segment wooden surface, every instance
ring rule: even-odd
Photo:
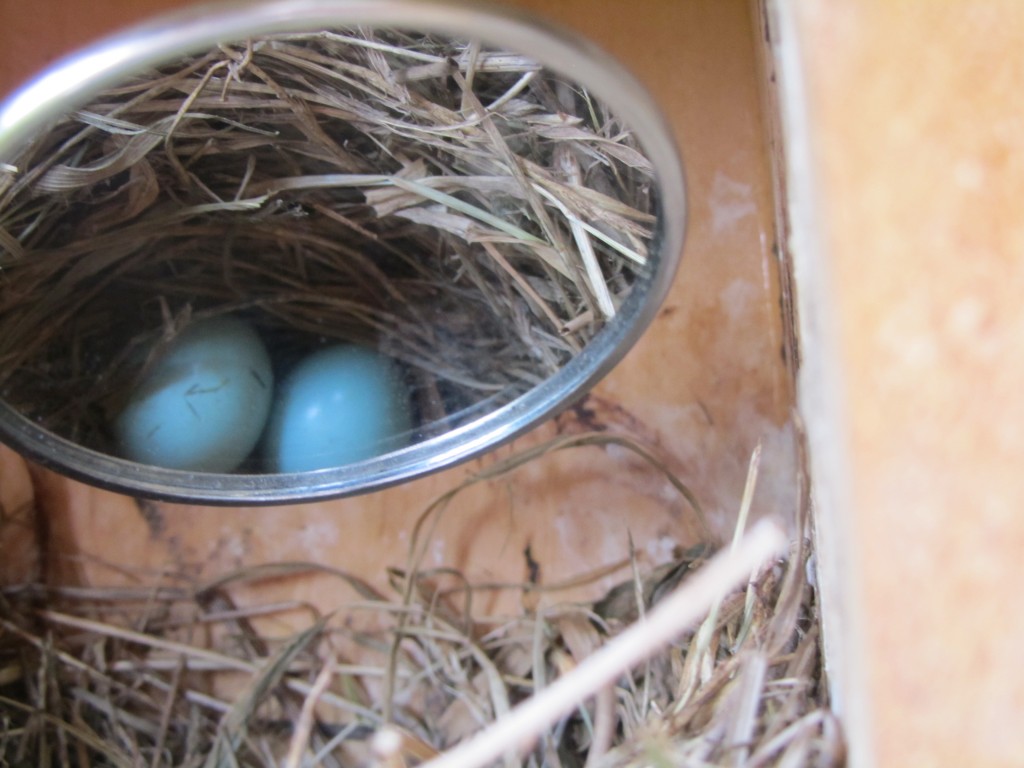
[[[803,57],[807,126],[795,125],[794,140],[803,126],[811,149],[805,173],[815,187],[816,222],[796,221],[795,226],[818,227],[820,249],[795,256],[826,263],[829,280],[812,303],[813,321],[836,331],[817,340],[830,349],[805,352],[837,363],[842,395],[836,411],[816,413],[842,441],[848,497],[833,499],[846,531],[846,580],[860,601],[853,607],[864,649],[854,649],[865,672],[867,724],[880,766],[1024,766],[1024,671],[1019,654],[1024,630],[1024,470],[1024,371],[1020,355],[1024,340],[1024,10],[1020,2],[893,3],[883,0],[831,3],[779,3],[795,12],[793,31]]]
[[[672,293],[653,327],[620,367],[579,407],[516,444],[470,465],[381,493],[349,500],[271,509],[212,509],[183,505],[145,504],[68,481],[33,468],[43,578],[55,583],[151,583],[181,575],[200,580],[242,566],[278,560],[308,560],[348,569],[384,586],[384,567],[405,563],[411,525],[429,501],[484,464],[558,433],[605,427],[636,436],[659,449],[711,513],[717,536],[727,534],[739,503],[749,454],[759,439],[766,446],[755,512],[791,515],[796,493],[791,379],[781,352],[783,342],[769,177],[766,164],[749,8],[742,0],[649,3],[640,14],[628,3],[536,0],[531,4],[550,18],[572,24],[617,55],[647,84],[669,115],[684,152],[691,191],[690,225],[684,262]],[[427,564],[457,567],[474,580],[522,581],[528,571],[524,550],[529,545],[544,584],[625,559],[631,534],[644,563],[663,562],[700,535],[685,503],[660,476],[620,450],[588,449],[539,461],[518,474],[480,485],[451,507],[438,530]],[[41,0],[29,14],[12,0],[0,0],[4,46],[0,51],[1,91],[79,43],[160,8],[179,4],[171,0],[76,2]],[[331,580],[312,578],[262,586],[259,598],[289,597],[332,609],[346,598]],[[2,482],[21,472],[17,461],[4,457]],[[622,571],[591,589],[595,592],[624,577]],[[511,594],[503,607],[516,611],[519,595]]]

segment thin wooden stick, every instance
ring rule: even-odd
[[[592,768],[597,765],[611,747],[615,734],[616,719],[615,714],[615,694],[612,687],[607,686],[597,692],[594,722],[594,731],[584,768]]]
[[[540,693],[512,710],[504,717],[458,746],[425,764],[424,768],[479,768],[509,752],[521,749],[535,739],[553,721],[571,711],[582,701],[613,682],[624,672],[648,658],[694,623],[728,592],[736,587],[771,558],[782,553],[786,545],[785,537],[777,522],[766,520],[756,524],[735,550],[717,556],[661,602],[648,615]]]

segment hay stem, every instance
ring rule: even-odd
[[[163,706],[160,713],[157,735],[149,768],[158,768],[173,715],[174,707],[180,693],[181,679],[186,666],[184,657],[179,656],[173,670]]]
[[[284,768],[301,768],[302,756],[306,752],[315,721],[315,708],[321,697],[330,684],[335,674],[333,665],[329,659],[321,669],[303,702],[298,720],[295,726],[284,763]]]

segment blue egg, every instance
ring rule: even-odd
[[[273,376],[269,355],[255,330],[236,318],[223,317],[197,322],[187,327],[151,367],[113,424],[120,455],[133,461],[173,469],[204,472],[232,472],[252,452],[265,426],[272,398]]]
[[[397,364],[390,358],[365,348],[345,345],[327,348],[314,353],[299,363],[286,379],[278,395],[268,426],[265,446],[268,462],[275,471],[285,473],[306,471],[347,465],[403,447],[407,443],[412,424],[408,393]]]

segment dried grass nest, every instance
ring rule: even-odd
[[[542,381],[583,348],[644,274],[657,232],[655,172],[626,123],[585,90],[521,55],[482,47],[479,43],[397,31],[353,30],[265,36],[184,58],[105,91],[33,139],[16,161],[0,170],[0,396],[59,434],[100,450],[109,448],[108,425],[145,365],[182,328],[196,318],[231,312],[249,319],[265,338],[280,369],[325,342],[346,341],[377,347],[404,364],[421,424],[442,430],[477,409],[496,407]]]
[[[351,574],[321,564],[283,563],[241,570],[202,584],[172,579],[138,589],[49,588],[31,583],[0,591],[0,764],[15,766],[341,766],[478,768],[483,765],[609,768],[613,766],[841,766],[845,760],[841,728],[829,708],[823,672],[806,518],[800,521],[796,538],[781,557],[757,527],[712,558],[715,547],[703,544],[680,554],[678,561],[641,574],[635,559],[612,567],[624,570],[624,582],[593,603],[560,603],[556,593],[570,584],[469,585],[458,571],[422,567],[434,521],[465,486],[509,472],[552,451],[613,444],[630,449],[665,470],[652,454],[628,439],[602,433],[567,437],[499,462],[426,508],[412,538],[408,563],[388,571],[393,592],[387,596]],[[273,616],[311,611],[305,603],[238,604],[236,590],[276,579],[299,579],[313,572],[333,574],[353,597],[328,615],[312,614],[296,633],[283,636],[255,630]],[[516,615],[485,615],[476,598],[494,588],[520,591],[522,610]],[[742,532],[757,470],[754,458],[736,533]],[[572,581],[576,585],[608,574],[607,568]],[[491,755],[469,754],[482,744]],[[560,695],[565,707],[546,706]]]

